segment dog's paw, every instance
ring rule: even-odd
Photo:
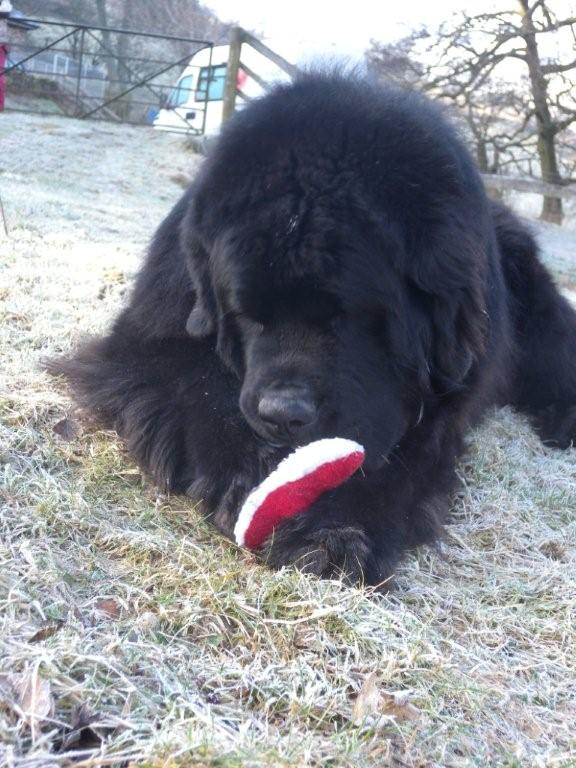
[[[534,426],[542,441],[547,445],[562,449],[566,449],[572,446],[576,446],[576,403],[554,403],[539,411],[533,419]]]
[[[342,579],[348,584],[366,583],[372,570],[371,565],[372,547],[368,536],[362,528],[355,525],[328,525],[315,518],[315,511],[311,509],[306,512],[285,522],[276,528],[263,547],[263,555],[267,563],[274,568],[292,565],[305,572],[324,578]]]

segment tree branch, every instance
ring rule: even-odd
[[[549,74],[560,73],[568,71],[572,69],[576,69],[576,58],[573,61],[566,64],[548,64],[542,65],[542,70],[544,74]]]

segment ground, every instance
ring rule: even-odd
[[[10,236],[0,230],[1,461],[0,564],[0,765],[27,768],[140,764],[146,766],[495,766],[576,766],[576,674],[576,450],[560,453],[541,445],[523,419],[506,409],[493,413],[472,436],[451,523],[440,546],[413,554],[399,570],[396,590],[385,596],[289,571],[271,573],[247,553],[209,531],[187,498],[161,496],[130,462],[113,434],[91,430],[78,423],[63,385],[38,368],[42,356],[69,348],[82,333],[103,329],[120,303],[149,237],[202,160],[186,151],[184,139],[148,130],[5,113],[0,118],[0,186]],[[568,292],[576,282],[576,232],[540,226],[538,232],[546,259]]]

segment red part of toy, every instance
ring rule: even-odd
[[[365,453],[361,445],[353,441],[342,438],[328,438],[300,447],[284,460],[279,465],[247,498],[240,512],[235,528],[235,537],[238,544],[256,550],[282,521],[306,510],[325,492],[342,484],[356,472],[364,461]]]

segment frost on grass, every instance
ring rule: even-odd
[[[182,190],[170,176],[193,173],[197,159],[183,153],[178,139],[143,130],[7,115],[0,122],[0,139],[11,144],[0,161],[11,182],[1,187],[12,236],[0,242],[1,445],[0,580],[0,763],[21,768],[139,764],[151,766],[571,766],[576,763],[575,608],[576,452],[558,453],[542,446],[522,419],[508,410],[495,412],[472,437],[445,542],[410,558],[399,572],[397,590],[386,597],[286,571],[274,574],[207,528],[188,499],[160,497],[125,456],[114,435],[79,426],[64,389],[37,369],[41,356],[68,348],[82,333],[101,330],[118,307],[152,229]],[[548,263],[555,265],[565,286],[575,277],[571,233],[550,235],[542,228]]]

